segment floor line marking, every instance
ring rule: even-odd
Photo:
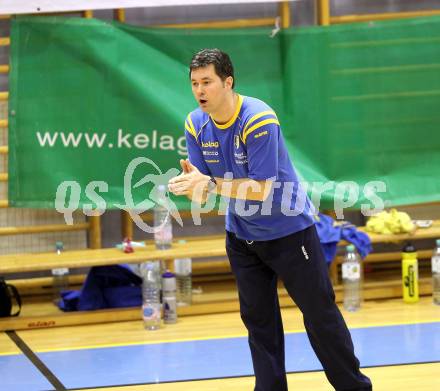
[[[54,386],[57,391],[65,391],[66,389],[64,385],[61,382],[53,373],[38,357],[24,341],[17,335],[15,331],[6,331],[6,333],[9,337],[17,346],[30,361],[40,372],[47,380],[47,381]]]
[[[233,334],[229,335],[213,336],[208,337],[165,339],[152,341],[132,342],[125,342],[109,344],[89,345],[78,346],[69,348],[70,347],[51,348],[34,350],[38,353],[48,353],[64,351],[70,351],[94,349],[135,346],[150,345],[154,345],[183,342],[204,341],[215,340],[241,338],[246,338],[248,334]],[[402,326],[435,323],[440,323],[438,318],[437,320],[418,321],[420,322],[411,321],[399,323],[388,323],[365,326],[358,326],[350,327],[349,330],[359,329],[363,329],[383,327]],[[285,331],[285,335],[290,334],[306,333],[304,329],[292,329]]]
[[[9,352],[11,353],[5,352],[0,352],[0,357],[3,356],[8,356],[21,355],[24,353],[20,352]]]
[[[152,382],[141,383],[123,384],[118,384],[102,386],[94,386],[93,389],[109,389],[115,387],[124,387],[137,386],[159,384],[183,383],[190,382],[198,382],[230,379],[251,378],[255,375],[251,374],[249,375],[229,376],[221,377],[205,378],[189,379],[172,381]],[[388,365],[366,366],[361,366],[362,369],[369,368],[382,368],[398,366],[416,365],[435,364],[440,364],[440,361],[434,361],[432,362],[420,362],[412,363],[394,364]],[[325,372],[322,370],[307,370],[309,371],[286,372],[287,375],[292,374],[292,375],[299,374],[310,373],[314,373]],[[91,387],[82,387],[80,388],[70,388],[66,391],[74,391],[89,390]]]
[[[420,321],[413,321],[393,322],[373,323],[366,326],[352,326],[348,328],[350,329],[371,328],[385,327],[394,326],[416,325],[419,324],[436,323],[440,323],[440,316],[439,318]]]

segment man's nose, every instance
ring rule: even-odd
[[[199,85],[196,90],[197,94],[199,95],[203,95],[204,91],[203,86],[201,86]]]

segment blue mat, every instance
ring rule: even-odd
[[[39,357],[67,388],[82,388],[194,380],[253,375],[251,360],[246,337],[206,340],[90,349],[44,353],[38,353]],[[363,367],[432,362],[440,362],[440,323],[361,328],[351,330],[357,355]],[[23,354],[0,355],[0,389],[10,391],[32,391],[53,390],[52,386]],[[286,368],[288,372],[302,372],[322,369],[311,348],[305,333],[286,334]]]
[[[252,375],[253,372],[247,338],[221,339],[142,345],[44,353],[37,354],[39,357],[67,388],[79,388],[179,381]],[[351,330],[357,355],[363,367],[430,362],[440,361],[440,323],[421,324],[363,328]],[[286,368],[288,372],[298,372],[318,370],[322,369],[311,348],[305,333],[286,334]]]
[[[0,390],[9,391],[30,391],[53,390],[52,386],[27,357],[22,354],[15,354],[13,355],[0,356]]]

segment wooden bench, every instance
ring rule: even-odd
[[[176,238],[169,250],[157,250],[152,242],[147,242],[146,248],[136,248],[133,253],[125,253],[121,250],[115,248],[66,251],[58,255],[54,252],[46,253],[31,253],[7,255],[0,256],[0,276],[13,273],[43,271],[61,267],[67,267],[71,269],[107,265],[137,263],[155,260],[165,260],[168,268],[173,269],[173,262],[175,258],[189,257],[195,260],[202,258],[223,257],[218,261],[206,262],[193,262],[193,269],[197,274],[208,273],[213,275],[229,269],[229,263],[224,259],[226,255],[224,234],[208,236],[185,238]],[[140,319],[140,313],[138,308],[130,308],[68,313],[63,313],[52,303],[50,298],[45,297],[43,302],[41,297],[25,297],[22,313],[18,318],[0,318],[0,330],[36,328],[131,320]],[[231,277],[228,282],[208,281],[203,283],[202,288],[203,294],[196,297],[192,306],[178,308],[179,316],[234,311],[238,311],[238,303],[237,294]],[[51,282],[51,278],[40,278],[46,283]],[[20,280],[18,284],[22,287],[27,281]],[[80,278],[76,277],[71,280],[79,283]],[[186,239],[186,244],[178,241],[182,239]],[[225,283],[227,291],[220,287]]]
[[[203,294],[195,296],[194,305],[178,308],[179,316],[225,312],[238,310],[237,294],[232,278],[219,282],[218,274],[230,273],[230,267],[226,258],[225,235],[207,236],[185,238],[187,243],[180,243],[178,237],[169,250],[157,250],[152,242],[148,242],[145,248],[136,248],[134,253],[127,254],[116,248],[66,251],[59,255],[54,253],[22,254],[6,255],[0,256],[0,275],[4,276],[11,273],[41,271],[59,267],[78,268],[126,263],[139,263],[151,260],[161,259],[166,261],[168,268],[172,269],[172,260],[181,257],[190,257],[194,259],[193,268],[194,275],[209,274],[211,278],[206,279],[201,283]],[[139,309],[125,309],[94,311],[75,313],[62,313],[53,304],[46,301],[42,308],[35,310],[31,299],[31,304],[24,304],[27,308],[19,318],[0,318],[0,330],[16,329],[118,321],[140,319]],[[391,279],[383,280],[371,280],[364,284],[364,299],[376,299],[397,297],[401,296],[401,286],[400,275]],[[440,221],[436,221],[431,228],[419,229],[413,234],[387,235],[369,234],[373,244],[402,242],[407,240],[432,239],[440,237]],[[373,252],[363,262],[367,264],[388,261],[399,261],[401,256],[400,252],[378,253]],[[342,257],[338,256],[330,267],[330,274],[333,280],[338,301],[342,298],[338,266],[342,261]],[[420,286],[420,294],[431,294],[430,278],[422,278]],[[280,302],[282,306],[292,306],[293,304],[281,286],[280,291]],[[430,258],[432,249],[419,251],[420,258]],[[196,262],[199,258],[221,257],[217,261]],[[45,279],[50,283],[50,277]]]
[[[358,229],[368,234],[372,243],[372,245],[381,243],[386,244],[398,243],[402,244],[407,241],[413,242],[418,240],[429,239],[435,239],[440,238],[440,220],[435,220],[430,228],[419,228],[414,232],[410,234],[379,234],[366,232],[365,227],[359,227]],[[379,263],[391,261],[401,261],[401,251],[387,252],[375,252],[373,247],[373,252],[368,255],[362,262],[364,264],[375,263]],[[343,261],[343,256],[337,256],[330,266],[330,275],[334,286],[340,282],[338,267]],[[419,259],[430,259],[432,254],[433,248],[425,250],[418,250],[418,255]],[[345,245],[349,243],[341,241],[338,245]],[[433,247],[435,243],[431,246]]]
[[[121,250],[115,248],[99,249],[90,249],[70,251],[63,252],[59,255],[53,252],[47,253],[31,253],[7,255],[0,256],[0,275],[11,273],[50,270],[54,268],[66,267],[71,269],[78,268],[129,263],[138,263],[161,259],[166,261],[171,268],[171,261],[176,258],[190,257],[191,258],[201,258],[221,256],[226,256],[225,243],[224,235],[213,236],[199,237],[196,239],[187,238],[187,243],[180,243],[176,240],[170,249],[164,250],[160,250],[156,249],[153,243],[147,243],[146,248],[136,248],[133,253],[125,253]]]
[[[63,252],[59,255],[53,252],[47,253],[29,253],[6,255],[0,256],[0,275],[22,272],[29,272],[47,270],[59,267],[78,268],[126,263],[139,263],[151,260],[164,259],[172,269],[171,261],[176,258],[188,257],[196,259],[222,256],[226,256],[225,235],[209,235],[194,237],[176,238],[171,248],[166,250],[158,250],[150,240],[144,248],[136,248],[135,252],[127,254],[117,248],[97,249],[88,249]],[[440,238],[440,220],[436,220],[430,228],[419,228],[412,234],[401,234],[385,235],[368,233],[373,245],[379,243],[396,243],[415,240]],[[386,253],[373,253],[364,258],[364,263],[387,261],[400,259],[400,252]],[[331,267],[331,275],[337,278],[335,272],[337,265],[341,263],[343,257],[337,257]],[[430,256],[432,250],[418,251],[422,257]],[[187,243],[180,243],[179,239],[185,239]],[[365,232],[363,226],[358,229]],[[340,246],[347,243],[340,242]]]

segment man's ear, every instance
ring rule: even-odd
[[[224,81],[225,88],[226,87],[230,89],[232,89],[233,82],[233,78],[232,76],[228,76]]]

